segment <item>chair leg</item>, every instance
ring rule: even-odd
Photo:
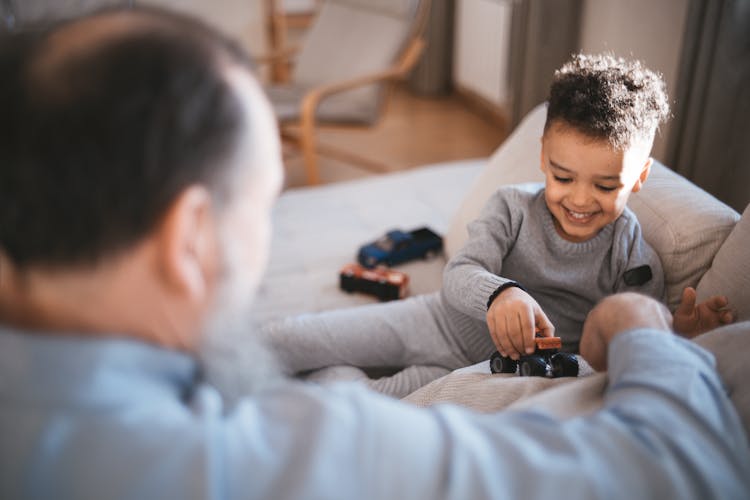
[[[315,185],[320,184],[320,175],[318,163],[318,158],[316,150],[315,134],[314,125],[310,121],[302,119],[301,124],[301,129],[300,144],[303,155],[303,160],[307,178],[308,185]]]

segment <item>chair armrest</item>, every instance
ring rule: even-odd
[[[405,77],[417,61],[425,46],[425,42],[420,38],[415,38],[406,50],[398,62],[386,70],[353,78],[349,80],[328,84],[313,88],[306,93],[301,102],[300,125],[304,128],[313,126],[316,110],[321,100],[328,96],[382,81],[393,80]]]
[[[299,139],[304,158],[309,184],[314,185],[320,182],[319,174],[315,154],[315,112],[322,99],[328,96],[366,85],[381,81],[396,79],[404,77],[417,61],[425,45],[424,41],[417,36],[411,42],[398,61],[387,70],[357,77],[352,79],[320,86],[309,90],[303,98],[300,107],[300,118],[299,122],[301,134]]]

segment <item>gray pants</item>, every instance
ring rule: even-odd
[[[360,377],[376,390],[398,397],[402,397],[431,381],[455,369],[488,359],[494,348],[485,324],[460,313],[448,305],[441,294],[437,293],[413,297],[405,300],[297,316],[267,325],[262,330],[263,338],[276,353],[281,364],[292,374],[328,368],[323,374],[316,374],[315,379],[351,378],[356,371],[330,369],[339,366],[354,366],[370,372],[385,369],[400,370],[394,375],[371,380]]]

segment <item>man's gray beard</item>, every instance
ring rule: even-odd
[[[227,406],[232,406],[244,397],[251,395],[283,380],[283,376],[273,352],[259,338],[248,313],[229,312],[225,309],[216,311],[205,327],[198,355],[205,382],[219,391]]]
[[[237,265],[236,247],[230,243],[223,246],[225,265],[224,282],[220,286],[215,303],[217,307],[205,324],[198,352],[198,357],[205,382],[217,389],[222,396],[227,407],[233,406],[241,399],[282,381],[284,377],[274,354],[261,339],[250,315],[252,301],[254,296],[252,286],[242,280],[242,267]]]

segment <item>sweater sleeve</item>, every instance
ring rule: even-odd
[[[446,265],[443,278],[443,293],[450,304],[463,313],[482,321],[486,319],[487,302],[492,293],[500,286],[509,281],[501,276],[503,259],[514,245],[524,217],[523,207],[529,205],[521,200],[520,192],[512,189],[504,188],[497,191],[489,200],[483,209],[479,218],[467,225],[468,239],[465,245]]]
[[[622,263],[618,271],[614,292],[618,293],[627,291],[645,294],[662,302],[666,301],[665,277],[660,259],[657,253],[644,239],[641,227],[634,214],[630,212],[619,229],[616,233],[616,252],[621,254],[615,261]]]

